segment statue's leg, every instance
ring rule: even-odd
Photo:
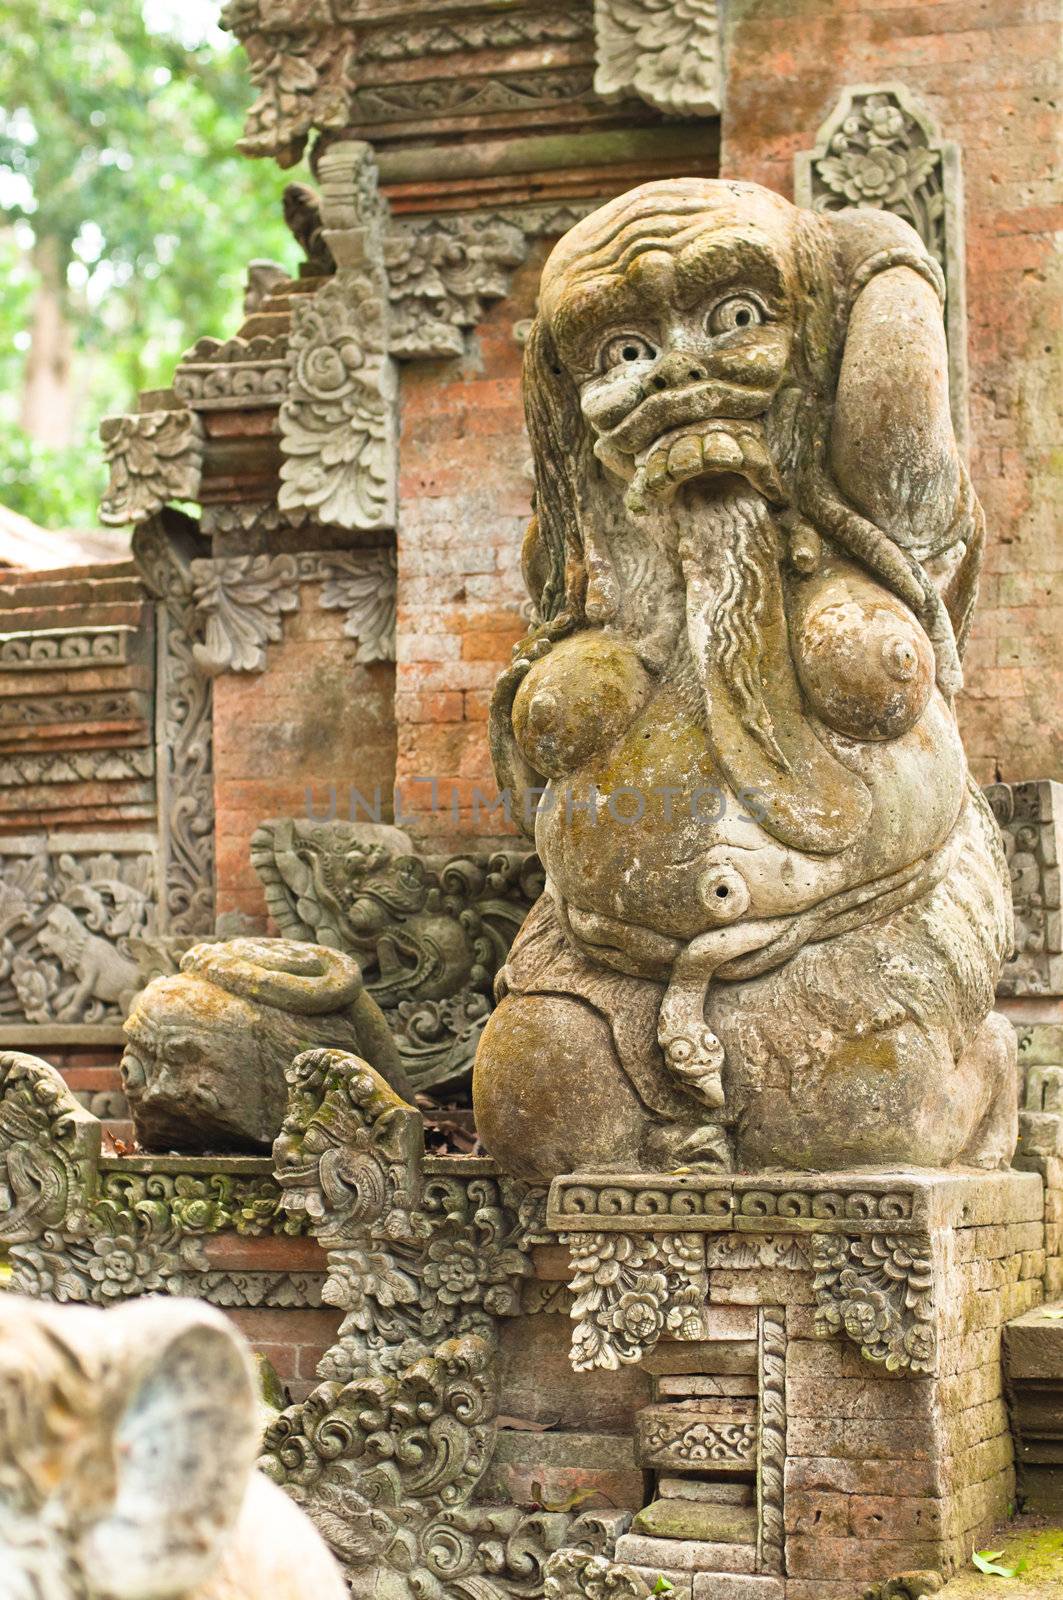
[[[639,1170],[642,1139],[651,1118],[621,1067],[607,1021],[586,1002],[561,995],[537,994],[507,996],[488,1020],[477,1051],[473,1088],[476,1125],[484,1146],[507,1172],[540,1182],[569,1171]]]
[[[1016,1032],[1013,1024],[999,1012],[991,1012],[969,1046],[960,1063],[961,1070],[975,1074],[988,1086],[989,1107],[958,1160],[962,1164],[994,1170],[1006,1170],[1010,1167],[1018,1136],[1018,1080]]]

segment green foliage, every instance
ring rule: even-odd
[[[285,177],[270,163],[248,161],[234,149],[251,94],[243,51],[212,27],[217,8],[200,0],[183,0],[163,31],[151,31],[144,19],[159,12],[158,0],[2,0],[4,47],[0,55],[0,266],[6,291],[0,298],[0,499],[49,526],[93,525],[100,484],[96,428],[103,413],[132,409],[139,388],[167,387],[178,355],[201,334],[230,335],[239,325],[243,282],[249,258],[272,257],[294,268],[297,253],[280,214]],[[57,254],[62,304],[74,335],[78,424],[73,452],[41,451],[16,426],[33,299],[44,240]],[[201,42],[186,42],[197,20]]]

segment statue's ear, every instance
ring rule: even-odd
[[[582,600],[582,573],[583,543],[580,525],[580,474],[585,468],[587,453],[586,429],[576,388],[557,356],[547,324],[540,312],[532,324],[525,346],[523,373],[523,396],[535,476],[535,561],[527,563],[528,575],[544,586],[532,596],[542,620],[550,621],[567,609],[576,609]]]
[[[221,1556],[239,1515],[255,1460],[259,1433],[254,1368],[238,1334],[221,1314],[200,1302],[144,1299],[110,1311],[101,1319],[107,1347],[105,1394],[101,1396],[101,1415],[113,1434],[114,1496],[104,1515],[86,1534],[80,1552],[85,1569],[92,1573],[94,1590],[118,1600],[184,1596],[206,1580]]]
[[[854,210],[824,214],[832,238],[845,327],[829,443],[830,467],[836,482],[852,505],[896,543],[923,563],[968,534],[961,526],[965,501],[965,476],[955,439],[949,400],[947,351],[942,311],[944,288],[942,274],[913,228],[888,212]]]

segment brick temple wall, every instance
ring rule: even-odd
[[[500,815],[478,806],[475,789],[492,800],[496,790],[487,746],[486,723],[493,685],[526,627],[519,552],[531,510],[530,450],[524,429],[521,390],[522,349],[513,331],[516,321],[532,316],[539,276],[548,247],[541,243],[514,277],[509,298],[498,302],[470,335],[463,358],[409,363],[402,370],[398,546],[397,779],[406,810],[417,816],[409,831],[437,843],[509,833]],[[439,778],[438,808],[432,809],[430,789],[413,778]]]
[[[1058,0],[925,0],[900,5],[883,0],[731,0],[726,9],[726,94],[720,171],[792,195],[793,154],[813,146],[814,134],[846,85],[898,79],[909,87],[961,148],[965,180],[972,476],[987,514],[988,552],[960,714],[965,743],[980,782],[1055,774],[1063,764],[1063,490],[1050,453],[1059,446],[1059,285],[1052,286],[1052,232],[1060,216],[1058,109],[1060,32]]]
[[[257,919],[264,917],[264,896],[249,857],[250,838],[260,823],[272,817],[305,816],[309,806],[317,816],[326,816],[334,797],[339,818],[349,815],[351,786],[371,799],[379,784],[388,822],[395,770],[394,669],[392,663],[357,664],[358,640],[343,637],[343,612],[321,610],[319,584],[299,585],[299,610],[284,618],[283,639],[267,646],[267,669],[260,673],[224,673],[214,681],[214,759],[217,913],[238,912]]]

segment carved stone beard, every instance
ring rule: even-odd
[[[720,497],[702,498],[678,511],[677,519],[687,524],[679,539],[679,556],[687,586],[689,620],[692,610],[703,608],[703,597],[696,594],[708,582],[712,592],[706,639],[700,650],[687,629],[680,637],[676,660],[676,679],[690,710],[707,722],[705,683],[710,668],[717,669],[733,692],[744,727],[770,757],[785,768],[787,763],[777,744],[771,715],[764,700],[761,676],[763,620],[766,601],[774,585],[778,559],[775,523],[766,501],[753,488],[745,487]]]

